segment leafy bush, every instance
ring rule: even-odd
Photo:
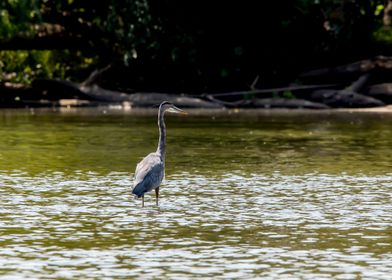
[[[0,52],[0,79],[10,78],[3,73],[14,73],[14,81],[29,83],[35,77],[69,78],[75,80],[83,80],[94,67],[101,67],[113,62],[127,66],[126,71],[117,74],[112,82],[138,89],[185,91],[215,91],[247,88],[258,75],[260,79],[256,86],[261,87],[290,82],[297,73],[306,69],[342,63],[378,54],[380,43],[389,45],[392,41],[390,29],[384,29],[382,20],[384,0],[324,0],[265,1],[139,0],[110,0],[97,2],[72,0],[53,1],[43,0],[6,0],[0,2],[0,41],[7,41],[17,37],[40,38],[39,27],[55,25],[60,27],[63,38],[79,38],[85,44],[76,49],[33,51]]]

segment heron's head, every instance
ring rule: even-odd
[[[167,101],[165,101],[160,104],[160,110],[163,112],[169,112],[173,113],[188,114],[185,111],[177,107],[173,104]]]

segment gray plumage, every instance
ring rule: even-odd
[[[142,161],[138,163],[135,172],[134,181],[132,193],[139,198],[142,197],[142,206],[144,206],[144,194],[153,190],[155,190],[156,196],[156,203],[158,206],[159,187],[164,177],[165,163],[166,128],[164,121],[164,113],[166,112],[181,113],[186,114],[184,111],[178,108],[171,103],[165,101],[160,104],[158,115],[159,139],[157,151],[146,156]]]
[[[156,153],[151,153],[147,156],[139,163],[137,165],[135,173],[133,193],[139,198],[143,196],[147,192],[149,192],[156,188],[160,186],[164,176],[164,161],[159,154],[155,152]]]

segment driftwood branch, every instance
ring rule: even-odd
[[[250,86],[251,91],[252,90],[256,90],[257,89],[256,86],[259,80],[259,75],[257,75],[254,80]]]
[[[211,96],[215,97],[234,96],[253,95],[257,95],[265,93],[270,93],[287,91],[306,90],[318,89],[331,88],[339,86],[339,84],[323,84],[319,85],[304,85],[292,86],[276,88],[264,89],[253,90],[245,91],[227,92],[225,93],[203,94],[202,96]]]
[[[90,75],[81,85],[86,87],[87,86],[91,86],[95,84],[99,84],[99,82],[102,78],[102,77],[106,72],[112,68],[112,64],[110,64],[105,67],[104,68],[93,71]]]
[[[362,75],[346,89],[354,92],[360,92],[364,87],[367,83],[368,82],[371,75],[370,73],[365,73],[367,74]]]
[[[203,96],[208,100],[217,104],[219,104],[228,107],[237,107],[242,106],[247,104],[245,103],[249,103],[249,100],[230,101],[226,101],[220,100],[216,98],[212,95],[207,95]]]

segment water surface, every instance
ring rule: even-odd
[[[146,195],[146,207],[141,208],[141,202],[131,196],[132,177],[136,163],[145,155],[156,149],[157,139],[156,117],[154,111],[90,110],[71,111],[25,110],[0,110],[0,277],[4,279],[20,278],[59,279],[106,279],[153,278],[184,279],[197,278],[236,279],[240,278],[293,279],[389,279],[392,274],[392,174],[391,170],[392,146],[392,114],[292,111],[274,111],[245,112],[226,111],[204,112],[192,111],[188,117],[171,116],[167,118],[168,137],[166,178],[161,190],[160,206],[156,208],[153,194]]]

